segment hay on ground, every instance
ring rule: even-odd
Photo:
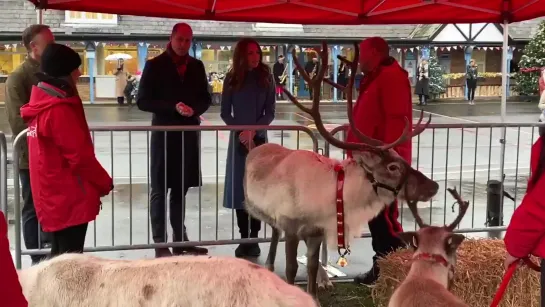
[[[477,240],[467,238],[458,249],[458,256],[455,271],[455,279],[452,292],[470,306],[475,307],[489,307],[492,300],[503,278],[504,272],[505,246],[502,240],[481,239]],[[409,270],[413,253],[411,250],[402,249],[379,261],[380,271],[380,276],[372,292],[376,306],[387,306],[389,299],[397,287],[405,278]],[[500,307],[535,307],[539,306],[540,291],[539,274],[524,266],[518,268],[512,279],[504,295]]]

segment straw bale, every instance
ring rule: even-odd
[[[452,292],[470,306],[475,307],[489,307],[492,300],[503,278],[504,272],[505,247],[502,240],[482,239],[466,239],[458,249],[458,256],[455,271],[455,278]],[[410,268],[410,262],[413,252],[407,249],[401,249],[380,260],[379,259],[380,276],[372,291],[373,299],[377,306],[387,306],[389,299],[398,285],[404,280]],[[516,271],[499,306],[504,307],[538,307],[540,291],[539,274],[523,265]]]

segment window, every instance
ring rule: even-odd
[[[65,23],[72,24],[81,24],[90,25],[88,24],[97,25],[117,25],[117,15],[115,14],[97,13],[89,12],[69,11],[65,11]]]

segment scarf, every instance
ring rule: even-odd
[[[189,59],[189,55],[181,56],[177,55],[172,48],[170,43],[168,43],[167,48],[167,52],[173,61],[176,67],[178,73],[181,78],[183,78],[184,77]]]
[[[379,63],[379,65],[372,71],[366,74],[365,74],[360,83],[360,92],[364,92],[369,85],[379,76],[381,71],[384,66],[388,66],[392,65],[395,61],[395,59],[394,58],[390,56],[385,59]]]

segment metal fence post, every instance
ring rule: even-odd
[[[541,307],[545,307],[545,259],[541,259],[540,268],[541,266],[540,279],[540,305]]]
[[[20,192],[19,169],[19,159],[20,143],[23,141],[21,140],[26,138],[27,130],[29,129],[25,129],[16,137],[13,143],[13,151],[12,155],[13,159],[14,201],[15,227],[15,264],[17,269],[22,269],[22,249],[21,234],[22,230],[21,225],[22,223],[20,198],[21,198]]]
[[[6,222],[8,222],[8,216],[7,203],[8,199],[7,194],[7,143],[5,135],[3,132],[0,132],[0,209],[5,215]]]

